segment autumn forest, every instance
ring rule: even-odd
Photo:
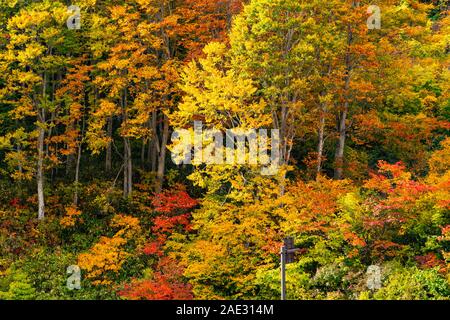
[[[286,300],[450,300],[450,8],[446,0],[33,0],[0,0],[0,300],[280,300],[280,249],[288,237],[295,248],[286,267]]]

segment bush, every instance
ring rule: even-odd
[[[67,287],[67,280],[70,275],[66,273],[68,266],[76,264],[76,256],[72,253],[56,250],[53,251],[49,250],[39,249],[28,255],[26,259],[21,259],[14,262],[10,267],[5,277],[3,277],[3,287],[9,287],[7,292],[0,293],[0,298],[5,299],[25,299],[48,300],[70,300],[74,299],[78,300],[89,299],[114,299],[115,296],[113,288],[93,288],[88,281],[84,281],[82,273],[81,290],[69,290]]]
[[[31,300],[36,298],[36,291],[30,282],[28,277],[25,273],[19,272],[14,273],[6,275],[11,279],[8,286],[8,290],[6,292],[0,291],[0,299],[5,300]]]
[[[383,287],[379,291],[374,294],[374,299],[381,300],[448,300],[450,297],[450,286],[446,279],[435,269],[430,269],[422,270],[415,267],[408,268],[399,268],[389,275]]]

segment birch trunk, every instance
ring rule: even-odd
[[[45,210],[44,187],[44,176],[43,171],[44,145],[45,132],[43,128],[39,127],[38,132],[39,132],[38,141],[38,150],[37,173],[37,181],[38,203],[38,219],[43,220],[45,216]]]
[[[318,132],[318,146],[317,153],[318,151],[317,160],[317,164],[316,173],[318,177],[321,173],[322,169],[323,156],[324,142],[325,122],[325,111],[323,105],[320,111],[319,129]]]

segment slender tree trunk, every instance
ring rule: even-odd
[[[281,112],[281,120],[280,133],[281,149],[281,153],[280,166],[283,166],[288,163],[286,161],[287,155],[287,139],[286,135],[287,121],[287,109],[285,105],[283,105]],[[283,196],[285,194],[286,182],[286,175],[284,174],[280,177],[279,188],[280,192],[280,196]]]
[[[156,166],[157,159],[159,152],[159,141],[157,127],[157,112],[153,110],[152,115],[151,121],[152,135],[152,139],[150,143],[149,144],[148,155],[149,161],[151,164],[151,171],[152,173],[156,173],[157,164]]]
[[[111,172],[112,168],[112,142],[110,142],[109,142],[107,146],[106,153],[106,159],[105,168],[107,172]],[[108,119],[107,124],[107,134],[110,140],[111,141],[112,137],[113,125],[113,119],[111,115]]]
[[[128,198],[131,195],[132,191],[132,155],[131,150],[130,139],[128,138],[124,138],[124,165],[123,194],[124,198]]]
[[[124,198],[130,197],[132,192],[132,154],[130,138],[126,136],[124,138],[124,169],[123,192]],[[127,104],[127,89],[125,88],[123,92],[121,103],[122,105],[122,112],[123,122],[126,127],[128,121]]]
[[[20,159],[18,165],[18,170],[21,175],[23,173],[23,169],[22,162]],[[18,144],[17,147],[17,151],[20,155],[21,152],[21,148],[22,149],[20,144]],[[15,124],[16,122],[16,126],[18,125],[18,121],[16,118]]]
[[[348,103],[346,103],[345,110],[341,112],[338,126],[339,126],[339,136],[335,154],[335,168],[334,177],[337,181],[343,178],[343,171],[344,153],[346,138],[346,125],[347,115]]]
[[[145,139],[142,140],[141,149],[141,168],[144,169],[145,167],[145,158],[146,146],[147,144]]]
[[[128,164],[128,160],[127,158],[128,154],[127,147],[127,143],[126,138],[123,139],[124,143],[123,162],[124,160],[123,167],[123,171],[124,169],[123,176],[123,197],[126,198],[128,197]]]
[[[66,161],[66,175],[69,175],[71,170],[73,166],[73,163],[75,163],[75,158],[73,154],[69,154],[68,156],[67,154]]]
[[[45,109],[41,108],[38,112],[38,150],[37,169],[36,176],[37,182],[38,204],[38,220],[43,220],[45,217],[45,207],[44,184],[44,170],[43,166],[44,156],[44,150],[45,130],[44,128],[46,116],[45,113]],[[42,88],[42,97],[44,104],[46,99],[47,81],[47,76],[45,71],[42,76],[43,85]]]
[[[18,165],[18,170],[21,175],[23,172],[22,162],[23,161],[19,160]],[[17,147],[17,152],[20,153],[21,153],[21,147],[19,144]]]
[[[147,149],[147,162],[149,163],[151,172],[155,172],[153,161],[154,146],[153,148],[154,141],[153,143],[154,138],[152,137],[150,141],[149,142]]]
[[[37,181],[38,203],[38,219],[43,220],[45,216],[45,211],[44,188],[44,176],[43,171],[44,145],[45,132],[43,128],[39,127],[38,132],[39,130],[38,143],[38,150],[37,173]]]
[[[127,144],[126,142],[127,148],[127,172],[128,176],[127,181],[128,182],[127,189],[127,194],[129,197],[132,193],[132,172],[133,174],[132,165],[132,153],[130,139],[127,138]]]
[[[81,158],[82,149],[81,142],[78,148],[77,157],[77,159],[75,169],[75,182],[74,201],[74,205],[77,206],[78,204],[78,190],[79,178],[79,174]]]
[[[167,145],[168,140],[169,136],[169,121],[166,115],[163,114],[163,124],[162,137],[160,151],[158,161],[157,177],[156,190],[157,193],[161,192],[164,181],[165,166]]]
[[[78,201],[79,181],[79,177],[81,160],[82,152],[82,146],[85,129],[85,117],[83,116],[82,122],[82,126],[81,135],[78,147],[77,157],[75,169],[75,182],[74,180],[75,185],[74,200],[74,205],[76,206],[78,205]]]
[[[348,36],[347,51],[345,59],[346,67],[345,79],[344,98],[344,104],[343,109],[340,113],[338,120],[338,132],[339,136],[336,148],[335,155],[335,166],[334,177],[337,181],[343,178],[344,151],[346,140],[347,129],[346,124],[349,108],[349,95],[350,81],[352,68],[351,64],[350,49],[353,39],[353,35],[352,31],[351,26],[348,26]]]
[[[49,139],[51,138],[53,134],[53,130],[51,126],[50,126],[47,131],[47,138]],[[55,117],[56,117],[56,113],[54,111],[50,113],[52,114],[51,115],[49,121],[50,123],[54,123]],[[45,147],[45,155],[48,156],[50,155],[50,145],[48,142],[47,145]]]
[[[316,172],[317,176],[319,176],[322,170],[323,154],[324,146],[324,142],[325,122],[325,109],[323,105],[322,106],[320,112],[320,116],[318,134],[318,146],[317,153],[318,151],[317,160],[317,165]]]

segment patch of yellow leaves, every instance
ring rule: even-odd
[[[119,236],[115,236],[111,238],[107,237],[101,237],[98,243],[94,245],[88,253],[81,254],[78,258],[78,264],[80,268],[86,271],[86,278],[93,280],[92,283],[95,285],[110,284],[111,282],[107,277],[106,273],[118,273],[121,269],[129,254],[121,248],[126,244],[126,240]]]
[[[80,268],[86,271],[85,277],[91,280],[93,285],[106,285],[112,283],[111,278],[119,273],[123,265],[126,261],[130,254],[125,250],[124,246],[141,231],[139,219],[131,216],[118,214],[111,220],[110,227],[119,229],[113,237],[101,237],[99,241],[86,253],[80,254],[78,258],[78,264]]]
[[[74,206],[71,206],[66,208],[66,215],[60,219],[60,225],[66,228],[73,227],[77,222],[81,222],[83,220],[80,218],[81,214],[83,213]]]

